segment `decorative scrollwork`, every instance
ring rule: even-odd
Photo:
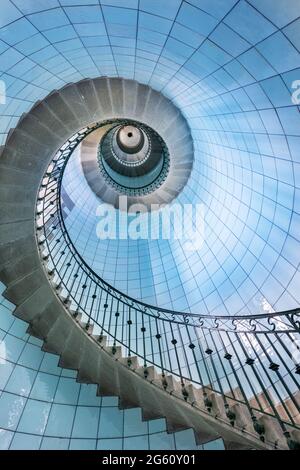
[[[235,318],[233,319],[232,320],[233,331],[237,331],[238,329],[238,319]]]
[[[257,324],[254,319],[250,318],[249,321],[249,327],[250,331],[254,332],[255,331],[257,330]]]
[[[273,317],[269,317],[267,320],[268,324],[271,326],[271,330],[274,331],[276,331],[276,323],[274,323],[274,319]]]
[[[291,313],[288,317],[293,326],[300,332],[300,316],[299,311],[294,311],[296,312]]]

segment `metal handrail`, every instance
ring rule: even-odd
[[[153,364],[165,378],[169,373],[178,378],[183,391],[186,384],[191,383],[203,389],[205,394],[213,392],[221,396],[226,411],[233,402],[246,406],[253,420],[254,429],[262,436],[262,428],[257,425],[257,416],[265,415],[277,420],[284,434],[289,436],[289,429],[300,429],[299,385],[300,363],[299,355],[300,309],[262,314],[230,316],[213,316],[172,311],[147,304],[119,291],[97,275],[88,265],[76,249],[66,228],[61,206],[61,183],[65,168],[72,153],[84,138],[106,122],[82,130],[70,139],[56,154],[50,164],[42,182],[37,203],[37,222],[38,238],[47,270],[52,275],[55,285],[59,287],[65,304],[75,316],[81,315],[87,326],[93,324],[100,337],[107,336],[107,342],[115,348],[120,344],[127,357],[137,356],[145,367]],[[208,398],[206,403],[208,410],[211,404]]]

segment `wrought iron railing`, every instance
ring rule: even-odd
[[[254,428],[263,440],[264,428],[257,423],[257,416],[270,416],[276,419],[289,442],[293,442],[288,431],[300,429],[299,408],[300,398],[299,385],[300,363],[300,308],[291,311],[241,316],[214,316],[177,312],[148,305],[120,292],[102,279],[89,267],[77,251],[66,229],[60,203],[61,182],[65,167],[73,151],[85,137],[100,125],[83,129],[71,138],[56,154],[50,164],[41,184],[37,204],[37,233],[43,259],[47,270],[52,276],[54,284],[61,289],[61,295],[74,317],[81,315],[88,326],[93,324],[95,334],[107,337],[108,344],[114,347],[121,346],[125,357],[137,356],[142,366],[154,365],[163,376],[170,374],[178,378],[184,393],[187,382],[203,389],[207,398],[204,405],[210,410],[209,392],[213,391],[220,397],[227,411],[232,401],[247,407],[253,421]],[[234,416],[228,411],[228,419],[234,422]]]

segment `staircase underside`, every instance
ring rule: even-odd
[[[204,443],[222,437],[227,449],[272,449],[278,432],[276,424],[265,434],[266,442],[261,442],[251,426],[245,426],[240,422],[233,429],[215,396],[216,408],[210,413],[199,404],[203,402],[203,391],[188,385],[190,392],[186,402],[182,397],[181,385],[169,376],[167,387],[163,386],[162,376],[157,374],[153,367],[142,368],[135,357],[122,358],[120,347],[114,348],[106,345],[105,337],[94,337],[91,329],[81,322],[79,317],[75,320],[51,285],[51,279],[42,266],[35,232],[36,200],[39,186],[50,160],[71,135],[92,123],[114,118],[127,118],[141,120],[159,132],[167,143],[171,154],[186,155],[192,150],[186,138],[186,130],[182,122],[182,135],[174,135],[168,119],[168,108],[163,119],[158,111],[160,96],[157,92],[151,91],[158,107],[152,109],[145,106],[150,99],[143,87],[132,81],[102,78],[93,80],[85,80],[76,85],[72,84],[49,95],[43,102],[37,103],[29,113],[21,118],[17,128],[10,133],[5,146],[1,149],[0,162],[0,278],[6,285],[5,297],[16,306],[14,314],[19,318],[29,323],[29,332],[44,341],[43,350],[60,355],[60,366],[78,371],[78,382],[99,384],[99,394],[118,396],[121,408],[141,407],[144,420],[166,417],[168,432],[174,432],[188,428],[194,428],[197,444]],[[278,448],[287,448],[286,442],[282,440],[278,442]]]

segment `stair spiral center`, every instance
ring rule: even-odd
[[[139,152],[144,147],[145,141],[144,135],[141,129],[136,126],[130,125],[125,125],[120,128],[117,133],[116,137],[118,146],[123,153],[130,154],[134,154]]]

